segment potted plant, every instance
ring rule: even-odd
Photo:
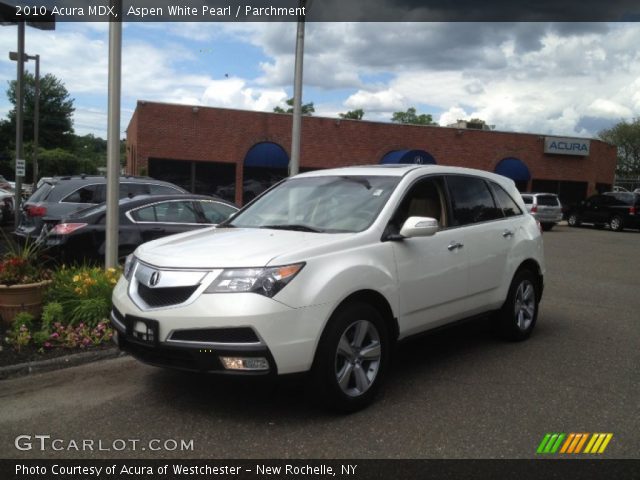
[[[0,261],[0,322],[8,327],[18,312],[27,312],[37,318],[42,313],[43,295],[46,289],[51,282],[50,278],[51,274],[48,268],[44,267],[44,262],[41,245],[28,239],[24,244],[19,245],[4,238],[9,248]]]

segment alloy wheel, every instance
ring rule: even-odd
[[[342,392],[351,397],[357,397],[365,393],[373,384],[378,374],[382,355],[380,336],[376,327],[372,322],[365,320],[358,320],[347,327],[340,338],[335,357],[335,374],[336,380]]]
[[[525,331],[529,328],[534,319],[536,306],[535,289],[532,283],[528,279],[524,279],[519,285],[516,291],[514,306],[515,319],[517,325],[520,330]]]

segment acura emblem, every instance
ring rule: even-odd
[[[150,277],[149,282],[149,286],[155,286],[158,284],[160,277],[160,272],[156,271],[154,271]]]

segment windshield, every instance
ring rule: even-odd
[[[371,225],[385,204],[401,177],[373,176],[323,176],[319,177],[295,178],[284,182],[264,195],[246,209],[237,214],[226,226],[249,228],[271,228],[330,233],[356,232],[363,231]]]

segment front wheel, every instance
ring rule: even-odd
[[[329,322],[319,344],[313,369],[313,388],[318,396],[334,409],[344,412],[352,412],[362,409],[372,402],[380,386],[389,359],[389,345],[387,329],[384,320],[377,310],[368,304],[360,303],[351,303],[339,309]]]
[[[539,302],[540,297],[537,277],[529,270],[520,270],[514,277],[510,286],[507,298],[497,316],[497,321],[498,333],[503,337],[512,341],[521,341],[526,339],[531,335],[537,319]]]

